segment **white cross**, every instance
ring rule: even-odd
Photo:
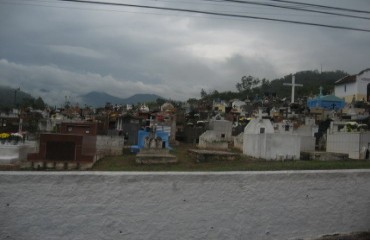
[[[285,83],[282,85],[288,86],[292,86],[291,101],[291,103],[294,103],[295,91],[295,87],[303,87],[303,84],[296,84],[295,81],[295,75],[292,75],[292,83]]]
[[[263,114],[262,110],[260,107],[258,110],[257,118],[260,122],[262,120]]]

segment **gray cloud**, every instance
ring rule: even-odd
[[[119,97],[128,97],[136,93],[153,93],[172,99],[185,100],[191,97],[199,97],[200,89],[235,90],[235,85],[243,75],[251,75],[261,78],[274,79],[296,71],[319,69],[321,64],[324,70],[333,70],[340,69],[354,74],[369,66],[370,33],[365,33],[251,20],[216,18],[197,14],[173,13],[113,7],[88,5],[31,1],[38,6],[23,4],[1,4],[0,13],[0,75],[2,84],[22,88],[36,96],[41,96],[52,104],[61,103],[66,95],[77,101],[79,95],[92,91],[103,91]],[[341,18],[330,18],[315,14],[294,13],[249,6],[235,8],[227,4],[210,4],[203,3],[196,6],[200,9],[240,12],[262,16],[290,18],[335,24],[352,25],[356,27],[367,27],[368,21],[349,20]],[[340,7],[363,8],[369,7],[368,1],[358,0],[354,1],[335,1]],[[181,1],[176,6],[196,7],[195,5]],[[157,1],[156,4],[174,6],[167,2]],[[331,5],[330,1],[318,1],[317,3]]]

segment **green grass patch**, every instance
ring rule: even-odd
[[[91,170],[96,171],[267,171],[290,170],[319,170],[342,169],[370,169],[370,161],[358,160],[334,161],[271,161],[257,160],[243,156],[239,157],[237,160],[227,161],[217,161],[197,162],[194,158],[193,160],[187,152],[188,148],[195,148],[195,145],[185,145],[183,144],[176,147],[172,153],[176,155],[179,163],[167,164],[153,164],[149,165],[139,164],[135,163],[135,154],[126,153],[121,156],[107,157],[97,162]]]

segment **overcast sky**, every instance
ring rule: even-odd
[[[222,91],[229,90],[236,91],[235,85],[245,74],[261,78],[273,79],[304,70],[320,70],[321,66],[323,71],[340,70],[353,74],[370,67],[370,33],[248,19],[231,18],[179,12],[174,12],[122,7],[60,2],[55,0],[0,0],[0,77],[1,85],[20,88],[36,97],[41,96],[50,104],[61,104],[67,95],[72,101],[78,101],[78,96],[93,91],[101,91],[116,96],[125,98],[137,93],[151,93],[177,100],[186,100],[193,97],[199,98],[201,89]],[[112,2],[192,9],[300,21],[359,28],[370,29],[370,20],[339,17],[245,4],[197,0],[120,0],[104,0],[104,2]],[[312,3],[370,11],[370,0],[331,0],[305,1]],[[267,0],[257,2],[266,3],[275,3]],[[370,13],[361,15],[370,18]]]

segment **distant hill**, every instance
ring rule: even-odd
[[[338,71],[332,71],[324,72],[320,73],[319,71],[300,71],[295,74],[295,82],[299,84],[303,84],[303,87],[297,87],[296,92],[297,96],[301,96],[318,95],[320,86],[324,87],[323,88],[324,94],[330,94],[334,89],[334,82],[348,75],[348,73],[342,71],[336,70]],[[271,81],[270,91],[275,92],[278,96],[283,97],[290,97],[291,93],[291,87],[282,85],[285,83],[291,83],[292,75],[287,75],[282,78]]]
[[[11,108],[16,107],[16,105],[20,105],[21,104],[27,99],[35,99],[31,95],[19,89],[16,89],[4,86],[0,86],[0,107],[4,107]]]
[[[128,98],[121,98],[113,96],[103,92],[99,92],[93,91],[81,96],[80,95],[81,103],[84,104],[95,107],[101,107],[103,106],[108,102],[112,104],[134,104],[147,102],[151,102],[157,100],[158,98],[163,99],[163,98],[157,95],[153,94],[136,94]]]

